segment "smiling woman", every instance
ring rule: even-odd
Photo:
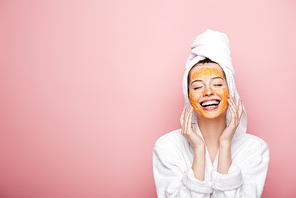
[[[186,197],[219,198],[224,197],[229,198],[260,197],[264,187],[269,161],[269,151],[268,146],[262,139],[246,133],[247,119],[244,107],[235,86],[233,69],[228,38],[225,34],[207,29],[203,34],[198,36],[192,45],[192,53],[187,60],[185,73],[183,79],[183,91],[185,99],[185,105],[180,118],[181,129],[169,133],[159,138],[156,142],[153,151],[153,172],[158,198],[171,197]]]

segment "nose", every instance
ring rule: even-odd
[[[214,95],[212,88],[209,88],[204,91],[204,96],[209,96]]]

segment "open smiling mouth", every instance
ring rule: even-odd
[[[213,100],[209,101],[201,102],[200,104],[203,108],[203,109],[207,110],[211,110],[215,109],[219,106],[220,102],[220,100]]]

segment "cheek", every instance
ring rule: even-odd
[[[189,92],[189,100],[194,109],[196,109],[198,104],[199,99],[202,97],[202,93],[191,92],[190,94]]]
[[[229,98],[229,94],[227,88],[221,88],[223,89],[219,89],[215,90],[216,94],[223,100],[227,100]]]
[[[222,99],[220,106],[220,108],[223,112],[226,108],[227,110],[228,104],[227,99],[229,98],[229,94],[227,88],[225,88],[221,89],[215,90],[216,94]]]

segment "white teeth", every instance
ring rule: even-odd
[[[211,100],[213,101],[207,101],[202,103],[201,105],[204,106],[208,105],[219,104],[219,102],[215,100]]]

